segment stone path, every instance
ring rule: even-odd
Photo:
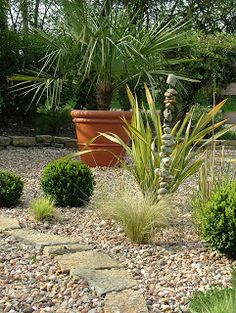
[[[105,302],[104,313],[149,313],[142,294],[137,289],[137,283],[122,266],[108,255],[103,253],[94,251],[86,245],[82,245],[75,239],[37,232],[37,231],[20,227],[17,219],[0,216],[0,232],[13,236],[19,240],[29,244],[43,251],[46,256],[54,256],[59,264],[63,272],[67,272],[75,279],[83,278],[87,281],[90,287],[94,288],[98,296],[105,295]]]
[[[20,227],[19,223],[17,219],[9,218],[2,216],[0,216],[0,231],[5,231],[7,230],[20,228]]]

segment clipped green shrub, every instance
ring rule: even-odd
[[[216,249],[227,256],[236,259],[236,181],[230,181],[212,192],[210,199],[203,207],[201,211],[201,233],[203,238],[208,242],[210,246]]]
[[[31,209],[30,207],[33,216],[35,220],[40,221],[47,221],[54,220],[58,219],[58,215],[59,217],[57,210],[54,205],[54,201],[52,200],[48,197],[39,197],[34,200],[33,200],[31,204]]]
[[[43,176],[41,180],[41,185],[43,190],[46,195],[51,197],[55,202],[57,204],[63,207],[68,206],[82,206],[89,201],[91,195],[92,195],[95,183],[93,175],[89,167],[86,165],[76,160],[70,159],[62,159],[53,162],[46,166],[44,170]]]
[[[3,207],[13,207],[17,205],[22,194],[23,188],[23,182],[20,177],[13,173],[6,171],[0,171],[0,206]]]

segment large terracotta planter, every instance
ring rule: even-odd
[[[130,139],[124,129],[125,124],[122,119],[123,117],[130,123],[132,116],[132,111],[99,111],[77,110],[73,110],[71,113],[72,118],[75,125],[78,143],[78,147],[81,152],[90,140],[99,134],[99,133],[110,132],[117,134],[126,144]],[[108,167],[118,165],[118,159],[114,156],[118,156],[122,158],[125,156],[125,152],[123,148],[118,144],[114,143],[102,136],[101,136],[88,146],[88,150],[92,150],[92,152],[81,155],[81,160],[88,165],[92,167],[99,166],[104,167]]]

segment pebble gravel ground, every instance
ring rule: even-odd
[[[0,312],[8,312],[12,313],[19,312],[28,313],[37,312],[76,313],[80,312],[87,313],[94,313],[103,311],[102,307],[103,303],[102,299],[97,298],[93,292],[88,286],[86,282],[81,280],[76,282],[65,274],[61,273],[56,262],[52,259],[45,257],[36,250],[17,241],[12,237],[0,234]]]
[[[27,227],[44,232],[75,237],[79,238],[81,242],[91,246],[96,250],[107,253],[119,261],[125,263],[128,270],[138,282],[139,288],[144,294],[150,312],[160,313],[165,312],[169,313],[186,312],[188,301],[194,290],[207,289],[210,285],[225,286],[230,286],[231,271],[233,262],[208,249],[205,243],[201,241],[192,226],[190,208],[188,202],[189,196],[196,187],[196,183],[192,180],[183,185],[175,199],[178,205],[178,214],[175,225],[157,233],[152,244],[146,245],[131,244],[124,235],[123,230],[112,221],[102,220],[91,207],[96,207],[96,197],[106,189],[113,193],[123,185],[134,191],[137,187],[129,175],[120,168],[108,169],[93,169],[96,179],[96,192],[90,208],[61,208],[61,221],[54,224],[44,223],[35,223],[29,213],[29,202],[41,193],[39,183],[43,168],[48,162],[68,153],[68,151],[51,148],[16,148],[0,151],[0,168],[10,170],[22,176],[25,183],[25,189],[20,206],[13,209],[2,208],[0,212],[10,217],[17,217],[22,227]],[[0,312],[15,312],[86,312],[90,313],[103,312],[104,300],[96,296],[88,287],[84,281],[75,282],[59,271],[58,267],[54,260],[46,257],[10,237],[0,235]]]

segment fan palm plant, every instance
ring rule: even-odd
[[[86,0],[60,0],[63,20],[63,36],[59,39],[52,35],[38,32],[46,41],[49,48],[47,55],[42,59],[42,66],[40,70],[31,72],[30,75],[16,75],[8,79],[18,82],[15,89],[25,93],[34,92],[35,98],[39,98],[45,93],[54,105],[60,101],[60,96],[63,86],[71,77],[80,83],[89,82],[90,86],[95,86],[98,109],[108,110],[116,90],[130,80],[139,82],[141,78],[149,82],[153,85],[160,79],[160,75],[167,74],[171,65],[186,60],[167,59],[165,56],[167,52],[180,47],[186,44],[184,28],[184,24],[178,25],[170,23],[161,28],[157,24],[148,30],[146,28],[138,29],[130,22],[128,12],[124,9],[114,9],[94,8]]]

